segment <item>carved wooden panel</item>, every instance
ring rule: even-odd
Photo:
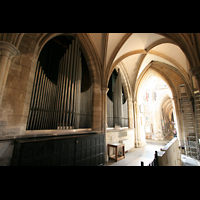
[[[76,166],[89,166],[104,165],[104,134],[97,134],[88,134],[76,136],[59,136],[51,138],[49,137],[33,139],[29,138],[30,139],[19,139],[15,140],[14,153],[13,151],[12,165],[17,166]]]

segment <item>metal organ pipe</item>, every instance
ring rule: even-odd
[[[73,67],[72,69],[73,64],[73,60],[74,46],[74,41],[72,41],[72,49],[71,54],[70,58],[71,56],[70,63],[70,70],[68,78],[69,78],[68,88],[68,92],[67,105],[67,113],[66,124],[68,124],[69,129],[71,124],[69,123],[70,119],[70,106],[71,102],[70,100],[72,95],[71,92],[72,82],[71,84],[72,80],[72,75]]]
[[[39,71],[38,80],[36,84],[37,84],[36,89],[36,95],[33,101],[34,101],[32,109],[33,111],[33,115],[31,121],[31,129],[34,130],[35,128],[35,118],[37,114],[37,109],[36,111],[37,104],[39,93],[41,81],[41,75],[42,69],[40,66]]]
[[[69,79],[67,75],[68,75],[69,71],[69,64],[70,58],[71,46],[70,44],[69,49],[66,53],[66,67],[65,82],[65,86],[64,99],[63,97],[64,101],[63,116],[62,122],[63,126],[63,130],[65,128],[67,128],[67,123],[65,122],[66,114],[67,116],[66,108],[67,92],[68,92],[67,88],[68,88]]]
[[[73,109],[74,93],[75,78],[76,66],[76,58],[74,55],[74,59],[73,62],[74,66],[72,70],[72,75],[71,79],[72,77],[71,86],[71,92],[70,105],[70,109],[69,113],[70,111],[70,116],[69,120],[70,128],[73,128],[72,123],[73,113]],[[76,44],[75,42],[74,54],[75,56],[77,53]]]
[[[36,85],[38,77],[39,69],[38,71],[39,67],[39,63],[40,65],[39,61],[36,67],[36,72],[35,76],[34,81],[32,92],[32,96],[30,104],[30,108],[33,108],[33,106],[36,90]],[[27,123],[27,128],[31,125],[32,117],[33,114],[32,109],[29,109],[29,113]]]
[[[82,73],[81,64],[81,54],[78,43],[77,38],[71,41],[73,42],[66,51],[66,52],[59,62],[59,67],[57,84],[54,84],[46,75],[42,69],[38,60],[35,75],[31,99],[30,104],[30,108],[27,123],[27,130],[53,129],[62,129],[79,128],[80,99],[81,89],[81,77]]]
[[[70,76],[69,75],[71,71],[71,55],[72,47],[70,44],[69,49],[69,57],[67,67],[67,72],[66,77],[67,75],[66,91],[67,93],[65,98],[66,98],[65,100],[66,104],[65,102],[65,107],[66,119],[64,119],[63,123],[64,125],[64,121],[67,129],[68,127],[68,121],[69,111],[68,104],[69,106],[69,101],[70,93],[69,95],[70,91],[70,82],[71,84],[70,80]]]
[[[116,125],[118,126],[122,126],[122,86],[120,70],[118,72],[118,76],[116,80],[116,82],[114,86],[113,97],[113,120],[114,126]]]
[[[73,124],[75,128],[79,128],[78,125],[79,125],[80,115],[79,116],[80,112],[80,102],[81,86],[81,79],[82,75],[81,64],[81,53],[79,50],[79,57],[77,59],[77,64],[76,77],[75,94],[75,99],[74,103],[75,101],[74,110],[74,119]]]
[[[66,53],[63,58],[64,59],[63,64],[64,69],[63,70],[63,83],[62,92],[61,97],[62,95],[61,102],[61,115],[59,123],[61,128],[63,129],[65,128],[63,123],[62,122],[64,115],[64,107],[63,109],[64,105],[64,101],[65,97],[64,99],[65,94],[66,82],[66,58],[68,55],[67,56],[68,52],[68,51],[67,49]]]

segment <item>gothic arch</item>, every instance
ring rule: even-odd
[[[145,137],[144,133],[141,128],[139,116],[140,116],[139,111],[139,107],[140,99],[139,99],[141,92],[150,79],[154,76],[155,76],[163,80],[167,83],[170,88],[172,92],[172,95],[176,97],[177,95],[177,93],[173,84],[169,78],[161,71],[157,71],[157,70],[152,68],[153,62],[151,62],[143,71],[139,77],[136,85],[136,89],[134,92],[134,99],[135,105],[134,109],[135,123],[135,131],[136,129],[135,135],[136,139],[135,143],[136,147],[143,147],[141,146],[145,145]],[[160,109],[163,103],[163,101],[169,99],[169,95],[166,95],[159,100],[159,104],[156,110]],[[156,131],[157,130],[159,126],[158,124],[154,124],[155,127],[153,128],[157,127]]]
[[[137,80],[136,85],[134,92],[134,101],[137,105],[138,97],[138,93],[142,86],[149,80],[152,75],[154,75],[162,79],[167,83],[170,88],[171,89],[174,102],[174,109],[176,113],[177,121],[177,129],[179,130],[179,134],[180,140],[183,136],[182,135],[182,125],[181,116],[180,107],[178,99],[180,98],[179,89],[179,85],[183,83],[184,84],[185,84],[188,89],[188,92],[189,90],[191,95],[192,93],[190,83],[187,82],[181,72],[173,67],[164,63],[159,62],[155,61],[150,62],[140,75]],[[136,138],[137,138],[136,142],[136,146],[139,145],[137,146],[143,145],[143,141],[142,143],[138,138],[142,137],[139,134],[137,118],[138,109],[136,105],[134,110],[135,114],[136,126]]]
[[[175,87],[172,82],[166,75],[165,73],[164,73],[160,70],[156,68],[153,68],[154,61],[150,63],[149,63],[145,69],[143,71],[138,78],[136,82],[136,84],[134,92],[134,99],[137,101],[138,92],[143,85],[145,85],[146,82],[154,75],[164,80],[169,86],[172,92],[173,96],[177,96],[178,95],[176,91]]]
[[[8,79],[5,90],[5,94],[3,98],[4,104],[2,108],[5,119],[10,118],[7,128],[8,132],[15,132],[15,134],[24,134],[26,129],[27,118],[29,110],[30,102],[37,61],[43,46],[52,38],[61,35],[66,35],[63,33],[26,33],[24,34],[17,34],[5,35],[7,34],[0,35],[0,39],[6,40],[7,42],[11,42],[18,47],[19,53],[16,57],[13,58],[8,75]],[[85,33],[78,33],[77,35],[80,42],[80,47],[83,53],[89,68],[90,75],[93,88],[93,100],[94,102],[92,106],[92,126],[93,130],[101,130],[101,113],[96,111],[94,108],[100,107],[97,109],[100,110],[101,104],[101,97],[99,91],[96,87],[101,88],[101,83],[100,64],[92,45],[89,39]],[[9,112],[5,112],[9,109],[8,108],[12,111]],[[13,96],[16,99],[13,102]]]
[[[184,83],[190,92],[191,95],[192,93],[192,86],[190,80],[185,77],[180,71],[181,70],[176,69],[172,66],[165,63],[160,62],[156,61],[153,61],[149,63],[140,75],[136,81],[135,86],[134,95],[134,99],[137,99],[138,87],[139,89],[142,80],[146,77],[149,72],[149,70],[153,70],[154,72],[155,73],[168,84],[171,90],[174,97],[179,97],[179,87],[178,89],[179,84]],[[179,78],[179,83],[176,79],[177,83],[175,84],[170,75],[171,72],[173,72],[173,75],[177,77],[178,80]]]
[[[98,58],[98,57],[93,49],[94,48],[91,43],[86,33],[76,33],[78,34],[72,33],[39,33],[32,35],[31,33],[31,37],[28,33],[23,35],[23,37],[20,44],[23,45],[20,47],[19,45],[19,49],[23,49],[23,54],[31,54],[34,60],[34,62],[36,62],[44,45],[50,40],[55,37],[63,35],[68,35],[73,36],[77,35],[80,45],[80,47],[83,53],[89,68],[90,76],[92,83],[95,82],[100,84],[101,80],[100,72],[100,68],[101,64],[99,59]],[[26,49],[23,48],[24,44],[25,43],[27,47],[28,46],[30,47]]]
[[[86,60],[90,75],[90,78],[93,90],[92,99],[92,122],[91,122],[93,131],[94,130],[102,130],[103,125],[102,127],[103,116],[101,112],[98,112],[102,109],[101,86],[101,63],[93,45],[92,44],[90,38],[89,38],[87,33],[44,33],[40,35],[37,34],[37,41],[35,45],[35,50],[34,54],[36,55],[36,58],[38,58],[40,52],[45,43],[54,37],[62,35],[67,35],[65,34],[72,36],[76,35],[78,37],[79,45]]]
[[[17,48],[18,48],[22,38],[24,34],[25,33],[0,33],[0,41],[5,41],[13,45]]]
[[[132,99],[132,92],[131,87],[127,74],[126,70],[124,66],[124,63],[122,62],[120,63],[116,66],[116,68],[120,68],[122,76],[122,83],[126,99],[131,97]]]

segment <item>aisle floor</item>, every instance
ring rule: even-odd
[[[111,160],[104,165],[107,166],[141,166],[141,161],[145,162],[144,163],[144,166],[149,165],[149,163],[153,161],[154,157],[155,151],[160,151],[161,148],[165,146],[168,142],[168,140],[159,141],[151,140],[146,140],[146,144],[147,143],[144,147],[140,148],[134,148],[130,149],[126,154],[125,152],[125,158],[117,162]]]

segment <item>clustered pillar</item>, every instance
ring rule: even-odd
[[[10,66],[11,62],[11,61],[19,52],[15,46],[9,43],[4,41],[0,41],[0,108],[2,101],[4,92],[7,79]]]

